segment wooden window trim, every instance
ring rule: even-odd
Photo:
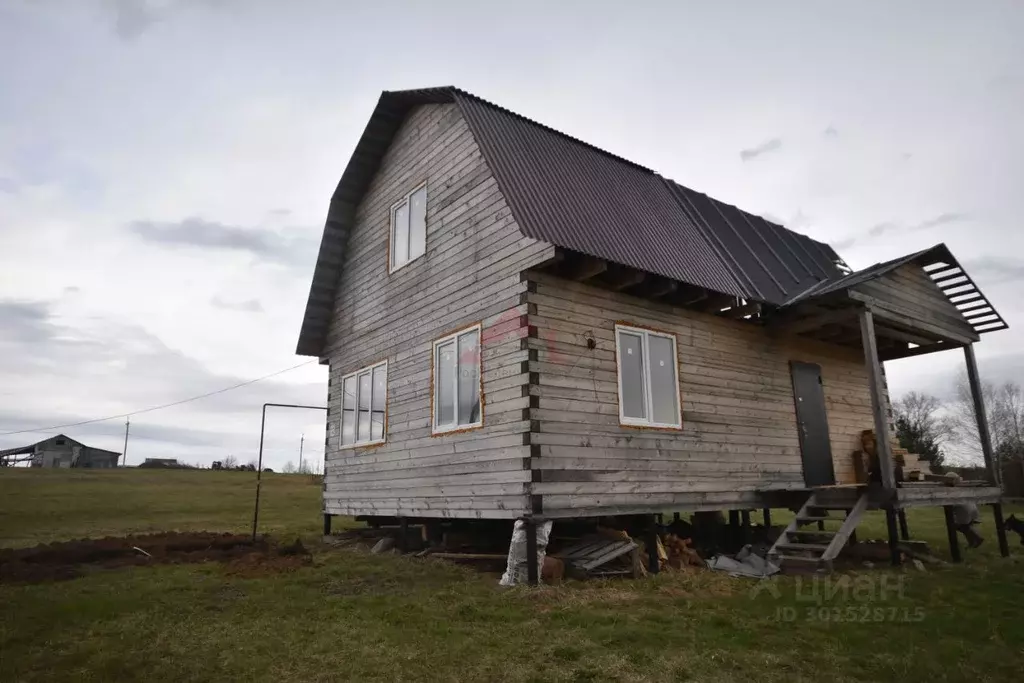
[[[383,445],[387,442],[388,422],[389,364],[387,359],[382,360],[360,368],[341,377],[340,383],[341,387],[340,395],[339,426],[338,438],[339,442],[339,450],[349,450],[359,448]],[[385,402],[382,435],[380,439],[360,441],[350,444],[343,444],[344,432],[343,421],[344,417],[345,381],[350,378],[356,378],[356,421],[354,427],[358,433],[358,376],[369,371],[371,380],[371,390],[370,409],[371,419],[370,423],[372,427],[373,406],[372,401],[372,370],[383,366],[385,374]]]
[[[614,327],[614,336],[619,424],[623,427],[682,431],[682,400],[680,388],[680,374],[677,336],[672,333],[643,326],[626,323],[616,323]],[[670,339],[672,344],[672,355],[674,362],[675,393],[677,401],[677,423],[654,422],[652,418],[654,411],[650,374],[650,360],[649,339],[650,335]],[[641,336],[645,375],[643,379],[644,389],[644,398],[649,418],[636,418],[624,416],[624,408],[621,359],[619,335],[620,331]]]
[[[395,265],[394,260],[395,234],[396,228],[395,217],[397,210],[404,205],[408,207],[408,216],[410,231],[408,242],[411,246],[411,232],[412,210],[411,200],[412,196],[421,190],[427,190],[427,181],[418,184],[401,199],[390,206],[389,214],[389,225],[387,245],[387,251],[388,271],[389,275],[394,273],[422,257],[426,252],[426,228],[424,215],[424,253],[414,258],[408,258],[403,264]],[[426,206],[424,206],[424,213],[426,216]]]
[[[482,322],[478,322],[448,333],[444,336],[436,339],[432,342],[431,357],[430,405],[431,415],[431,436],[440,436],[465,432],[482,428],[484,424],[484,398],[482,361],[483,351]],[[477,343],[478,398],[480,405],[480,419],[474,423],[458,424],[458,383],[455,387],[455,402],[456,422],[449,426],[437,426],[437,393],[438,389],[437,372],[437,349],[441,345],[454,340],[456,347],[456,373],[458,373],[458,337],[473,330],[477,332]]]

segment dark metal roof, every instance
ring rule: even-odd
[[[786,302],[787,307],[836,292],[848,290],[858,285],[883,276],[901,267],[912,263],[920,266],[956,309],[979,334],[1008,328],[1008,324],[1002,318],[944,244],[939,244],[930,248],[871,266],[839,278],[821,283],[808,289]]]
[[[0,450],[0,456],[10,456],[34,453],[36,447],[42,444],[55,439],[62,438],[71,444],[97,452],[107,453],[113,455],[121,456],[121,453],[87,446],[84,444],[63,434],[59,434],[25,446]]]
[[[356,208],[378,168],[382,158],[406,114],[415,105],[452,102],[458,104],[523,234],[571,250],[749,301],[779,305],[818,282],[840,277],[847,271],[839,256],[827,245],[683,187],[649,169],[564,134],[453,87],[382,93],[332,199],[297,349],[300,355],[321,355],[333,307],[334,294],[343,261],[346,235],[352,224]]]

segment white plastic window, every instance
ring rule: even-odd
[[[681,428],[681,422],[676,345],[675,336],[625,326],[616,326],[618,386],[621,423],[631,425]]]
[[[424,184],[413,191],[391,208],[390,270],[394,271],[423,255],[425,251],[426,223],[426,207],[427,191]]]
[[[387,362],[383,361],[345,376],[342,380],[342,399],[341,444],[342,448],[384,443],[386,439],[385,428],[387,390]]]

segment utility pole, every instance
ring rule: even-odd
[[[124,444],[122,458],[122,467],[126,467],[127,448],[130,423],[130,416],[126,418],[126,423]]]
[[[303,473],[303,453],[304,437],[303,433],[300,438],[300,446],[298,459],[299,461],[299,467],[298,469],[299,473]]]

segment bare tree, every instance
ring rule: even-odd
[[[1018,459],[1024,456],[1024,391],[1018,383],[1011,381],[998,385],[982,380],[981,388],[994,455],[997,472],[1001,470],[1002,461],[1008,458]],[[955,397],[949,407],[950,419],[955,439],[962,447],[980,460],[982,452],[974,401],[966,373],[961,373],[957,383]]]
[[[296,465],[291,461],[287,461],[283,469],[283,473],[291,474],[296,472]]]
[[[232,470],[238,466],[238,461],[236,457],[232,455],[228,455],[222,462],[222,469]]]
[[[942,466],[945,457],[941,447],[953,437],[953,430],[949,421],[942,416],[942,402],[935,396],[919,392],[913,391],[905,395],[893,404],[895,426],[900,445],[929,463],[934,472]]]

